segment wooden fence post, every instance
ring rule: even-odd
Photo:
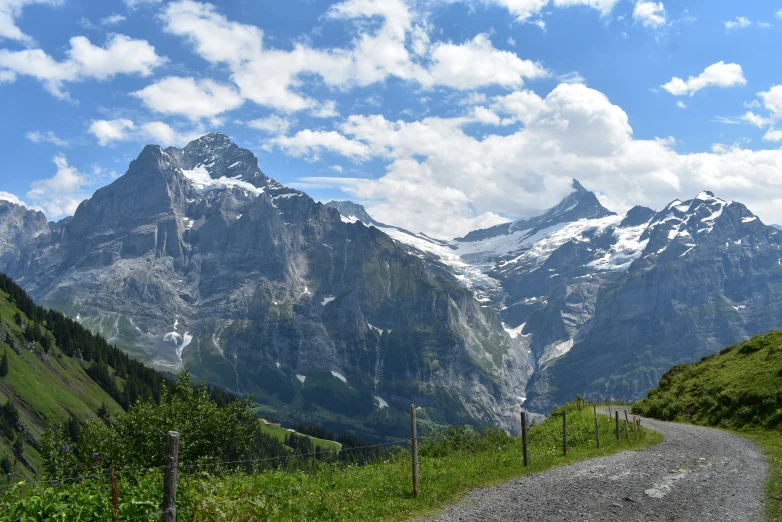
[[[618,409],[616,412],[615,410],[616,428],[616,435],[617,443],[620,443],[620,435],[619,418],[619,414]]]
[[[594,416],[595,428],[597,447],[599,450],[600,446],[599,425],[598,417],[596,411],[596,406],[593,407],[594,411]]]
[[[523,453],[523,457],[524,467],[528,466],[529,462],[528,448],[527,431],[527,424],[526,413],[522,408],[521,415],[521,429],[522,435]]]
[[[112,501],[111,511],[112,517],[112,522],[119,522],[119,485],[114,470],[114,463],[112,463],[110,476]]]
[[[639,438],[638,433],[638,430],[637,419],[635,415],[633,417],[633,422],[635,434],[636,442]]]
[[[168,431],[167,452],[164,469],[163,515],[162,522],[176,522],[176,492],[177,486],[178,454],[180,437],[178,432]]]
[[[418,460],[417,426],[416,423],[416,412],[415,405],[411,403],[410,417],[411,415],[411,443],[412,465],[412,473],[413,495],[414,498],[418,498],[419,494]]]
[[[567,454],[567,414],[566,410],[563,410],[563,455],[566,456]]]
[[[624,423],[626,435],[626,438],[629,442],[629,422],[627,410],[625,408],[624,412],[625,416],[625,423]]]

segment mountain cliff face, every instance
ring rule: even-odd
[[[524,343],[506,334],[496,311],[482,306],[446,269],[411,254],[377,228],[344,221],[338,212],[265,176],[257,167],[257,159],[221,134],[210,134],[180,149],[147,146],[129,166],[127,173],[80,205],[72,219],[55,226],[29,226],[31,239],[20,249],[3,246],[0,269],[7,272],[38,301],[67,313],[125,350],[161,368],[190,368],[194,375],[237,392],[254,394],[260,403],[273,406],[275,416],[337,425],[349,417],[365,434],[393,434],[412,401],[423,407],[422,418],[444,423],[513,421],[531,371]],[[40,219],[20,207],[11,219],[0,216],[0,226],[21,229],[17,224]]]
[[[593,194],[574,181],[572,194],[543,215],[481,230],[447,243],[380,224],[381,229],[425,258],[454,273],[486,305],[498,311],[510,336],[528,346],[534,372],[527,389],[528,407],[542,413],[580,393],[594,397],[641,398],[674,363],[689,362],[758,333],[782,327],[782,231],[765,225],[741,203],[725,201],[706,191],[687,201],[674,201],[660,212],[637,206],[621,217],[603,208]]]
[[[541,413],[577,394],[632,399],[643,396],[672,364],[691,361],[760,332],[782,327],[782,231],[764,224],[740,203],[725,201],[706,191],[687,201],[675,201],[659,212],[639,206],[620,216],[604,208],[593,194],[574,181],[572,194],[544,214],[478,231],[448,242],[375,221],[360,205],[349,202],[320,203],[263,175],[254,156],[221,134],[210,134],[179,149],[147,146],[125,174],[81,204],[72,218],[48,224],[43,214],[0,201],[0,268],[16,279],[37,300],[71,315],[121,348],[159,368],[190,369],[194,375],[237,392],[251,394],[275,417],[339,426],[348,423],[365,436],[399,435],[410,402],[422,406],[421,419],[439,423],[502,423],[514,428],[519,402]]]
[[[0,200],[0,266],[8,267],[12,270],[22,270],[29,260],[25,257],[31,250],[31,246],[35,244],[37,238],[50,232],[50,228],[45,216],[42,212],[28,210],[24,207],[4,200]]]

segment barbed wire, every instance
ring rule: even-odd
[[[178,463],[177,468],[183,470],[196,468],[200,469],[243,464],[252,464],[289,459],[296,459],[314,456],[321,456],[327,454],[337,454],[360,450],[398,445],[408,443],[413,439],[409,438],[378,444],[328,450],[324,449],[306,453],[297,453],[257,459],[246,459],[226,461],[193,463]],[[0,491],[20,487],[34,487],[42,485],[55,485],[60,483],[75,482],[112,476],[112,472],[105,472],[55,479],[36,481],[23,481],[5,485],[0,485]],[[115,476],[144,474],[154,471],[163,470],[170,466],[163,465],[159,466],[128,469],[119,469],[114,471]],[[420,441],[421,437],[415,439]]]
[[[300,458],[310,456],[315,456],[332,453],[340,453],[379,447],[384,447],[396,445],[407,442],[413,439],[405,439],[396,441],[379,444],[348,448],[342,448],[338,450],[323,450],[307,453],[284,455],[259,459],[245,459],[239,460],[218,462],[212,463],[208,462],[201,464],[180,464],[179,469],[186,469],[196,467],[217,467],[223,465],[227,465],[244,464],[266,462],[278,460]],[[422,438],[417,436],[416,441]]]
[[[17,487],[29,487],[48,484],[54,484],[62,482],[69,482],[108,477],[112,475],[112,472],[107,472],[103,473],[97,473],[93,474],[46,480],[38,481],[23,481],[12,484],[0,485],[0,491]],[[121,475],[149,473],[149,472],[163,469],[167,466],[158,466],[154,467],[137,468],[126,470],[119,469],[114,471],[114,475],[118,476]]]

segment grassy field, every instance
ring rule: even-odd
[[[282,520],[335,521],[402,520],[437,512],[474,488],[493,485],[524,474],[533,473],[585,459],[648,446],[661,441],[663,436],[642,428],[639,440],[622,438],[619,444],[612,435],[614,423],[606,416],[599,416],[602,448],[597,449],[594,440],[594,417],[590,411],[579,412],[568,406],[568,456],[562,456],[562,418],[559,412],[530,429],[529,436],[530,467],[523,467],[521,440],[496,429],[480,434],[464,429],[452,428],[442,436],[422,440],[420,452],[420,497],[412,498],[409,451],[399,447],[384,460],[363,466],[315,462],[297,470],[279,470],[256,473],[189,474],[181,476],[178,487],[178,521],[245,520]],[[0,520],[17,520],[27,513],[44,513],[33,520],[105,520],[110,490],[106,479],[60,488],[38,488],[35,495],[27,495],[5,512],[0,511]],[[162,496],[160,473],[121,479],[120,519],[137,517],[141,520],[156,520]],[[20,492],[11,492],[8,501]]]
[[[678,365],[661,378],[658,388],[651,390],[647,397],[634,405],[634,411],[643,415],[664,420],[673,420],[728,429],[755,441],[767,455],[770,467],[770,477],[767,485],[768,511],[770,520],[782,520],[782,332],[775,331],[764,335],[759,335],[741,344],[729,347],[718,354],[706,357],[692,365]]]
[[[286,436],[290,433],[283,427],[262,423],[261,423],[262,431],[284,443]],[[312,441],[316,448],[320,448],[324,450],[335,451],[341,450],[341,444],[333,441],[322,439],[308,435],[304,435]]]

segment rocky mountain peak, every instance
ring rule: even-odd
[[[168,171],[177,168],[178,164],[172,157],[162,150],[160,146],[151,144],[144,147],[144,148],[134,161],[132,160],[127,171],[126,175],[140,175],[144,176]]]
[[[577,221],[581,219],[593,219],[616,215],[615,213],[603,207],[594,193],[588,190],[574,178],[571,186],[573,191],[558,204],[540,215],[494,226],[490,228],[471,232],[462,238],[457,238],[456,241],[463,242],[478,241],[503,235],[509,235],[515,231],[528,230],[533,234],[545,228],[564,223]]]
[[[385,226],[373,219],[362,205],[349,201],[332,201],[325,203],[325,206],[336,209],[340,214],[343,221],[352,223],[358,221],[362,222],[366,225]]]
[[[222,133],[213,132],[190,142],[182,150],[171,146],[164,151],[174,160],[183,171],[203,170],[212,179],[217,180],[222,178],[246,181],[259,189],[269,187],[281,187],[277,183],[265,176],[258,166],[258,160],[249,150],[241,148],[231,141],[229,137]]]
[[[620,227],[630,227],[639,226],[650,221],[654,217],[656,213],[653,209],[638,205],[628,211],[620,225]]]

